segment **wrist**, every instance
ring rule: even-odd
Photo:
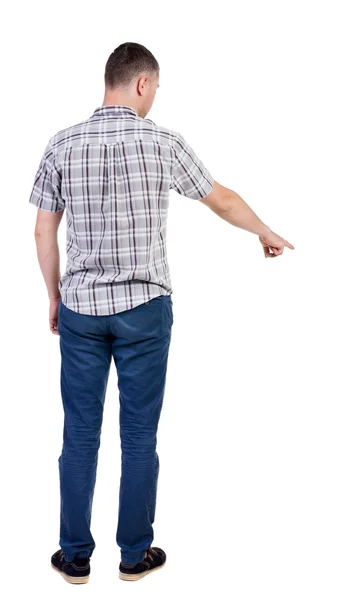
[[[262,227],[261,227],[259,232],[258,235],[263,237],[269,234],[271,231],[270,227],[264,224],[262,224]]]

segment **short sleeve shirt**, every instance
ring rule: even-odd
[[[73,311],[90,315],[107,315],[130,309],[159,295],[169,295],[173,292],[167,258],[166,229],[170,189],[192,200],[199,200],[210,193],[215,179],[181,133],[155,124],[152,120],[140,117],[132,107],[125,105],[104,105],[97,108],[87,120],[60,131],[49,140],[42,157],[34,181],[29,201],[43,211],[57,212],[66,209],[67,219],[66,268],[58,284],[63,303]]]

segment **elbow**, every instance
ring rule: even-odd
[[[235,196],[231,194],[223,197],[220,202],[218,206],[218,212],[224,215],[226,215],[230,213],[234,205],[235,197]]]
[[[227,188],[215,181],[213,187],[210,193],[204,198],[200,201],[203,203],[216,213],[224,215],[230,211],[233,205],[237,195],[233,190]]]
[[[45,235],[47,234],[46,230],[41,229],[36,227],[34,230],[34,238],[36,239],[40,239]]]
[[[57,230],[50,228],[46,228],[36,227],[34,231],[34,237],[36,241],[47,240],[53,240],[57,238]]]

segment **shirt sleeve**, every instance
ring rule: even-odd
[[[61,196],[60,188],[61,178],[55,164],[53,150],[50,142],[48,142],[36,174],[29,200],[30,203],[35,205],[40,209],[52,212],[62,211],[65,207],[65,203]]]
[[[180,194],[189,198],[198,200],[209,194],[212,189],[214,182],[214,178],[198,156],[180,133],[175,132],[173,145],[174,153],[174,158],[172,166],[170,189],[173,189]]]

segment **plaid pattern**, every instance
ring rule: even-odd
[[[49,140],[37,171],[29,201],[40,209],[55,212],[67,209],[67,265],[58,285],[63,303],[71,310],[88,315],[107,315],[130,309],[159,295],[171,295],[172,289],[166,251],[166,227],[170,188],[191,199],[198,200],[207,195],[213,187],[213,177],[180,133],[155,124],[152,120],[139,117],[133,108],[125,105],[102,105],[87,120],[58,132]]]

